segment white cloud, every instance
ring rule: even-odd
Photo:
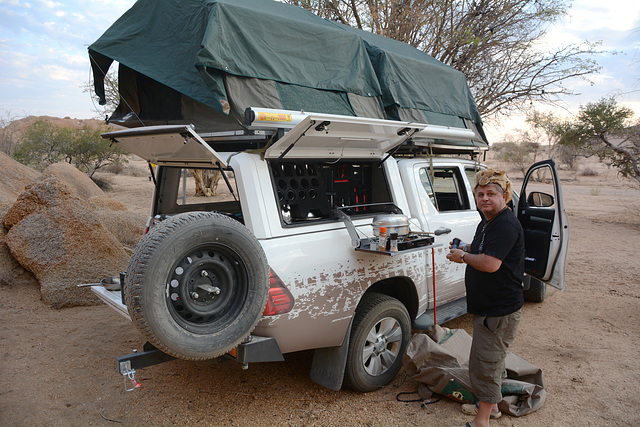
[[[44,6],[48,7],[49,8],[54,8],[62,6],[62,4],[60,3],[48,0],[43,2]]]
[[[0,4],[4,4],[10,6],[21,6],[29,8],[31,7],[31,4],[26,2],[22,2],[19,0],[0,0]]]
[[[61,61],[66,64],[72,66],[76,66],[74,67],[80,68],[86,65],[88,60],[88,56],[86,55],[73,54],[69,55],[70,54],[65,54],[61,56]]]
[[[640,6],[637,0],[611,0],[607,1],[597,0],[580,0],[574,2],[569,15],[571,20],[570,25],[572,27],[581,29],[583,32],[587,32],[606,28],[617,31],[628,31],[634,28],[634,21],[638,19],[638,15],[640,11]]]
[[[72,81],[71,80],[74,73],[67,68],[57,65],[48,64],[43,66],[40,70],[36,70],[36,73],[42,76],[48,77],[54,80]]]

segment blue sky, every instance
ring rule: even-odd
[[[96,116],[91,95],[83,92],[81,86],[90,80],[90,66],[86,49],[123,13],[133,4],[135,0],[66,0],[62,1],[44,0],[0,0],[0,115],[6,117],[7,113],[18,118],[30,115],[47,115],[60,117],[91,118]],[[579,105],[615,94],[620,102],[634,109],[636,117],[640,116],[640,0],[575,0],[568,16],[550,29],[546,42],[553,45],[603,40],[603,49],[621,52],[616,55],[606,54],[595,59],[603,68],[598,74],[591,77],[592,85],[580,79],[566,84],[581,95],[564,99],[564,106],[573,113]],[[494,124],[494,129],[487,129],[492,141],[505,129]],[[512,121],[504,120],[506,129],[519,121],[515,116]]]

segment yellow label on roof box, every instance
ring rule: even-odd
[[[258,112],[258,120],[262,121],[283,122],[292,122],[292,114],[276,113]]]

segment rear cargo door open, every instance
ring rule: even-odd
[[[381,158],[387,153],[427,126],[426,124],[411,123],[346,116],[314,114],[307,115],[303,120],[266,150],[265,158],[273,159],[284,158],[303,158],[316,159]]]
[[[222,167],[226,167],[226,163],[215,150],[210,147],[195,131],[191,125],[168,125],[164,126],[152,126],[123,130],[102,134],[103,138],[108,139],[125,150],[142,158],[153,164],[159,165],[189,167],[210,167],[218,164]]]
[[[561,186],[555,163],[551,159],[533,164],[525,176],[518,204],[518,218],[524,230],[525,238],[525,273],[561,290],[565,287],[565,269],[569,238],[569,230],[568,217],[565,211]]]

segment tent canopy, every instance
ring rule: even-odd
[[[242,113],[248,106],[399,120],[471,128],[477,134],[470,146],[487,146],[482,123],[464,75],[409,45],[323,19],[301,8],[269,0],[139,0],[89,47],[96,93],[104,103],[104,78],[112,62],[118,61],[120,103],[110,120],[129,127],[151,124],[194,124],[199,132],[233,130],[242,124]]]

